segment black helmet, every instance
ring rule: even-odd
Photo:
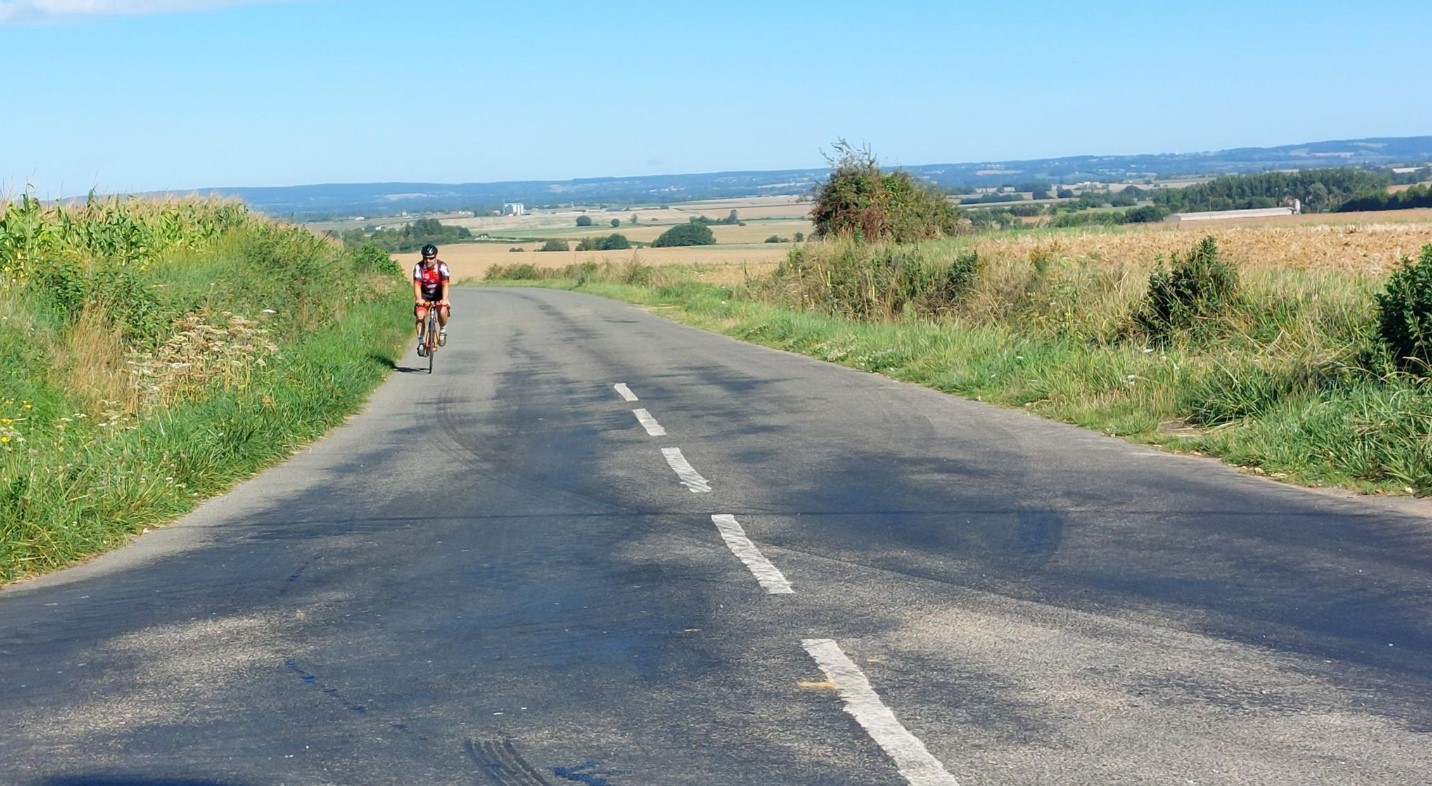
[[[422,256],[426,258],[432,257],[436,257],[438,250],[434,244],[429,243],[424,245],[421,249]]]

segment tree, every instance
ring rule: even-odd
[[[706,245],[715,245],[715,239],[710,227],[703,223],[695,222],[688,223],[675,225],[661,234],[652,244],[653,247],[668,247]]]
[[[798,231],[794,233],[794,241],[798,243],[805,241],[805,233]]]
[[[905,242],[957,234],[962,226],[962,215],[944,193],[929,184],[917,181],[909,172],[898,170],[887,173],[882,171],[875,157],[867,148],[858,150],[841,139],[834,147],[838,157],[828,159],[833,168],[826,182],[817,187],[811,216],[815,225],[815,236],[847,236],[866,241],[887,240]]]
[[[543,246],[538,249],[538,251],[548,252],[563,251],[568,251],[569,249],[567,241],[553,238],[546,241]]]
[[[616,228],[619,227],[621,222],[619,218],[612,218],[609,223],[612,228]]]
[[[622,250],[631,248],[631,243],[623,234],[615,233],[601,239],[599,250]]]
[[[589,227],[593,225],[593,220],[589,215],[583,214],[576,218],[576,225],[580,227]]]

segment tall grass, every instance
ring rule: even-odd
[[[60,566],[123,541],[129,534],[179,513],[291,450],[352,411],[391,366],[408,328],[407,291],[392,261],[363,250],[346,251],[301,229],[257,218],[235,203],[91,201],[79,207],[45,207],[24,196],[0,213],[0,498],[0,583]]]

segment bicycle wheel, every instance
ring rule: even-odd
[[[437,338],[439,328],[439,322],[436,312],[436,305],[429,309],[424,339],[428,364],[428,373],[433,374],[434,356],[438,347]]]

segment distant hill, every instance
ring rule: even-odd
[[[794,170],[750,171],[580,179],[559,181],[519,181],[462,184],[402,183],[333,184],[280,187],[207,189],[203,192],[238,197],[260,212],[304,218],[355,215],[390,215],[404,211],[491,210],[508,201],[535,206],[565,203],[623,205],[668,203],[725,197],[807,193],[828,175],[827,168]],[[1031,160],[904,166],[912,173],[950,190],[1032,182],[1065,183],[1175,178],[1261,171],[1339,166],[1379,167],[1432,162],[1432,136],[1325,141],[1268,148],[1242,148],[1212,152],[1070,157]]]

